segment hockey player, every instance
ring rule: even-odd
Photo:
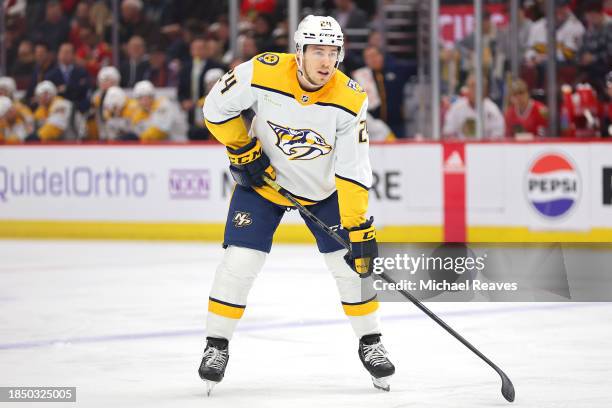
[[[87,139],[92,140],[106,139],[105,131],[104,127],[105,123],[103,112],[103,102],[106,95],[106,91],[112,86],[119,86],[121,78],[119,71],[114,67],[108,66],[103,68],[98,72],[97,79],[98,88],[93,94],[91,98],[90,110],[87,115]]]
[[[26,117],[23,112],[15,102],[6,96],[0,96],[0,143],[11,143],[11,144],[23,142],[33,129],[31,118]]]
[[[103,103],[103,115],[105,123],[105,127],[104,140],[109,140],[136,141],[138,138],[132,126],[133,108],[132,110],[133,103],[131,103],[123,89],[117,86],[111,86],[107,91]]]
[[[7,120],[11,123],[11,127],[17,126],[10,131],[5,128],[5,132],[13,136],[5,138],[5,141],[18,142],[16,141],[24,142],[23,131],[27,132],[26,136],[33,131],[34,123],[34,117],[30,108],[15,97],[16,87],[16,83],[13,78],[4,76],[6,77],[0,77],[0,96],[4,96],[10,99],[11,103],[11,110],[7,112],[8,114]],[[8,125],[5,121],[5,126]]]
[[[73,106],[71,102],[58,95],[56,86],[50,81],[45,80],[39,83],[35,89],[35,96],[38,103],[38,107],[34,113],[36,128],[34,132],[27,137],[26,141],[56,141],[65,137],[69,129]]]
[[[143,80],[135,84],[133,96],[137,102],[137,106],[132,115],[132,126],[136,134],[141,142],[154,142],[168,139],[175,122],[176,113],[168,100],[162,97],[156,98],[154,85],[149,80]]]
[[[263,175],[274,179],[328,225],[344,227],[338,230],[351,245],[351,254],[309,220],[305,219],[329,270],[336,280],[343,308],[359,341],[358,354],[377,388],[389,390],[387,379],[396,371],[381,342],[377,315],[378,303],[374,293],[362,288],[361,278],[367,278],[372,270],[372,260],[378,255],[373,218],[367,219],[368,191],[373,179],[368,155],[369,141],[366,127],[367,97],[359,85],[337,69],[344,56],[343,35],[340,27],[334,18],[309,15],[300,23],[294,35],[296,54],[263,53],[227,72],[214,87],[206,99],[203,111],[207,127],[216,138],[227,147],[231,172],[237,184],[230,202],[223,245],[226,250],[216,273],[209,297],[207,325],[207,342],[198,375],[207,383],[208,391],[223,378],[229,357],[228,344],[245,309],[249,291],[271,248],[273,234],[291,202],[264,183]],[[257,114],[249,133],[240,114],[250,108]]]

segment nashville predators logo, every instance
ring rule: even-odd
[[[275,133],[277,137],[277,141],[276,145],[288,156],[290,160],[310,160],[329,153],[333,148],[326,143],[323,137],[314,131],[309,129],[293,129],[275,124],[269,121],[266,121]]]

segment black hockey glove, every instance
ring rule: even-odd
[[[264,185],[263,176],[265,174],[272,179],[276,178],[274,170],[270,164],[269,158],[263,151],[260,142],[254,137],[248,144],[238,149],[234,149],[227,147],[228,154],[230,161],[230,172],[235,181],[240,185],[246,187],[260,187]]]
[[[378,246],[375,238],[376,234],[375,229],[372,225],[373,221],[373,216],[370,219],[357,227],[348,229],[350,245],[350,252],[345,255],[344,259],[353,270],[358,273],[361,278],[366,278],[372,274],[374,258],[378,257]]]

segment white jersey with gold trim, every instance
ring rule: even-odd
[[[228,146],[236,148],[246,145],[249,139],[241,129],[243,125],[240,115],[242,111],[253,109],[256,115],[248,135],[259,139],[277,174],[277,182],[297,197],[309,203],[323,200],[338,190],[343,224],[351,224],[363,219],[367,207],[367,190],[372,184],[372,173],[368,155],[369,145],[366,123],[367,97],[359,85],[338,70],[326,85],[315,92],[307,92],[300,87],[297,77],[297,65],[293,54],[264,53],[246,62],[223,76],[207,96],[203,110],[207,125],[215,137]],[[283,203],[263,187],[257,190],[261,195],[277,203]],[[359,202],[358,208],[344,209],[352,199]]]

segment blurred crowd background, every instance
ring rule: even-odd
[[[139,141],[143,142],[205,140],[211,138],[203,123],[201,108],[209,88],[228,70],[262,52],[289,52],[288,1],[279,0],[246,0],[240,1],[237,48],[231,49],[227,1],[118,0],[118,49],[113,50],[113,2],[102,0],[4,0],[3,5],[3,58],[0,82],[0,143],[18,143],[46,141]],[[555,0],[559,105],[559,134],[549,133],[546,100],[546,20],[543,0],[522,0],[519,11],[519,36],[511,38],[508,27],[508,1],[486,1],[483,19],[484,135],[488,139],[550,137],[608,137],[612,132],[612,0]],[[362,85],[369,97],[368,127],[372,140],[389,141],[404,138],[428,138],[418,113],[423,107],[424,92],[416,77],[427,53],[420,50],[426,15],[424,5],[415,0],[301,0],[300,18],[308,14],[334,15],[346,33],[346,55],[341,69]],[[442,101],[440,118],[443,138],[471,139],[475,134],[475,110],[474,39],[470,1],[441,1],[441,13],[452,20],[445,26],[441,16],[440,52]],[[520,44],[520,78],[511,77],[509,55],[512,42]]]

